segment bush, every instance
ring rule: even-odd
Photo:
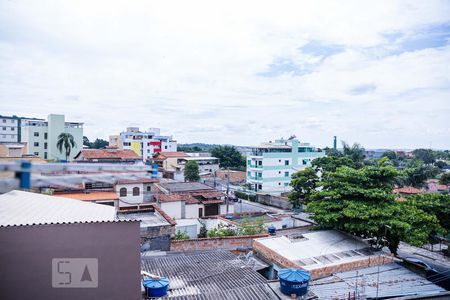
[[[208,233],[208,237],[217,237],[232,236],[236,236],[237,234],[237,232],[228,226],[219,224],[218,228],[214,228],[209,230]]]
[[[198,238],[207,238],[208,234],[208,230],[206,228],[205,224],[202,224],[202,228],[201,226],[198,236]]]
[[[186,240],[190,239],[189,235],[185,232],[177,231],[177,232],[174,239],[177,240]]]
[[[249,200],[253,202],[256,202],[256,195],[250,194],[244,193],[246,192],[235,191],[234,193],[236,197],[240,198],[241,199]]]

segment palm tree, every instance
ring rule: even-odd
[[[73,135],[72,135],[69,133],[61,133],[58,137],[57,146],[58,150],[62,153],[63,152],[63,148],[65,149],[65,153],[66,161],[67,161],[73,147],[74,148],[76,145]]]

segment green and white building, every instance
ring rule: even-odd
[[[47,160],[65,160],[65,152],[63,148],[62,154],[57,148],[57,144],[58,136],[62,133],[70,133],[74,138],[76,145],[71,151],[69,160],[73,159],[83,147],[83,123],[73,122],[65,122],[65,115],[51,114],[48,117],[47,121],[38,119],[22,119],[20,124],[21,128],[20,132],[21,132],[20,142],[26,143],[26,153],[35,155]]]
[[[247,182],[253,191],[277,195],[291,190],[290,183],[292,174],[311,165],[311,161],[316,158],[325,156],[325,152],[319,151],[308,143],[301,143],[295,137],[287,140],[281,139],[274,142],[264,143],[259,146],[252,149],[252,152],[247,154]]]

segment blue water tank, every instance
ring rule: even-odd
[[[161,277],[158,279],[148,279],[144,280],[143,284],[146,292],[146,296],[149,297],[161,297],[166,296],[169,285],[169,280],[165,277]]]
[[[274,236],[276,232],[276,227],[272,225],[271,225],[266,229],[268,229],[268,233],[272,236]]]
[[[309,272],[298,269],[288,268],[286,269],[282,269],[278,272],[278,276],[280,281],[280,288],[282,292],[286,295],[290,295],[294,294],[297,296],[301,296],[307,293],[308,284],[311,276]]]

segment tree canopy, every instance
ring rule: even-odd
[[[316,185],[319,189],[312,190],[307,196],[311,200],[307,207],[309,211],[313,213],[313,217],[320,227],[339,229],[361,237],[371,239],[371,244],[376,247],[386,244],[392,252],[396,253],[400,241],[408,242],[414,245],[421,245],[427,241],[429,236],[434,232],[443,232],[436,216],[428,213],[413,205],[397,201],[396,196],[392,192],[396,179],[400,173],[385,159],[380,160],[376,165],[365,166],[359,169],[348,166],[339,166],[333,171],[326,171]]]
[[[195,161],[188,161],[185,166],[184,171],[184,176],[186,181],[190,181],[191,182],[197,181],[200,179],[199,172],[199,167],[197,162]]]
[[[60,133],[57,139],[57,147],[61,154],[62,153],[64,148],[65,160],[67,161],[73,148],[77,145],[72,134],[68,133]]]
[[[316,171],[312,168],[307,168],[303,170],[298,172],[297,172],[292,175],[291,185],[293,188],[292,192],[288,196],[290,201],[296,209],[302,205],[300,204],[305,204],[309,202],[309,198],[312,192],[315,190],[317,182],[319,181],[319,177],[317,176]]]
[[[211,151],[211,156],[219,158],[219,162],[221,167],[224,168],[236,168],[241,169],[245,168],[246,163],[245,161],[245,157],[233,146],[215,146]]]
[[[94,142],[90,142],[90,140],[85,136],[83,136],[83,145],[88,147],[91,149],[100,149],[104,148],[109,145],[109,142],[105,140],[97,138]]]

